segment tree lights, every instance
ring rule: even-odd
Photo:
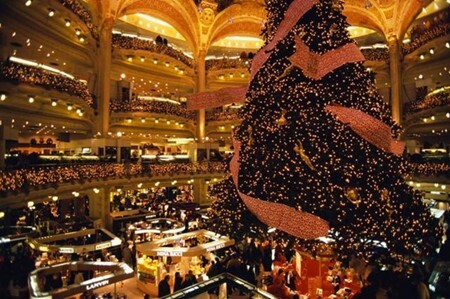
[[[389,107],[376,91],[373,74],[366,72],[362,63],[357,59],[350,59],[318,77],[315,70],[324,56],[353,43],[345,28],[349,26],[341,12],[343,5],[341,1],[323,0],[315,3],[270,50],[263,53],[265,61],[259,69],[252,65],[252,79],[246,95],[246,104],[238,111],[243,123],[234,130],[234,138],[239,141],[239,169],[238,178],[228,178],[215,186],[212,194],[216,200],[211,207],[210,220],[211,229],[238,239],[248,235],[267,236],[269,227],[263,217],[258,217],[252,214],[242,199],[242,195],[288,206],[305,213],[310,213],[327,221],[330,227],[328,236],[334,239],[333,247],[342,259],[356,251],[371,255],[382,243],[390,256],[419,254],[428,255],[433,251],[437,224],[422,202],[420,195],[404,182],[404,177],[407,173],[407,165],[395,140],[401,129],[392,119]],[[266,42],[266,47],[279,38],[278,32],[280,25],[289,15],[287,11],[293,0],[267,0],[268,20],[263,32]],[[358,111],[355,115],[361,115],[376,126],[360,126],[356,118],[350,123],[342,120],[338,114],[326,108],[334,105]],[[307,240],[293,237],[280,229],[270,234],[276,238],[293,241],[302,246],[311,250],[317,249],[320,240]],[[296,52],[298,44],[306,46],[316,59],[304,61],[305,68],[297,66],[290,59]],[[388,145],[383,143],[376,127],[383,128],[383,136],[388,137]],[[266,210],[268,218],[277,211]]]

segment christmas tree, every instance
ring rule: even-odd
[[[232,176],[218,184],[212,194],[216,200],[211,207],[209,224],[213,230],[240,239],[246,236],[266,236],[275,229],[271,236],[292,241],[311,250],[318,244],[320,236],[332,238],[334,248],[339,256],[344,258],[353,252],[363,252],[369,255],[377,248],[383,247],[390,256],[429,255],[434,248],[437,225],[418,194],[403,181],[408,171],[403,155],[403,143],[396,141],[401,128],[393,121],[389,107],[377,92],[373,75],[364,69],[362,55],[346,29],[349,25],[342,13],[342,1],[266,0],[268,18],[263,34],[266,44],[254,58],[251,69],[252,79],[246,93],[245,104],[240,110],[241,125],[234,130],[235,153],[230,165]]]

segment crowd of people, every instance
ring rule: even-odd
[[[131,100],[111,100],[110,105],[110,112],[144,112],[178,116],[190,120],[196,120],[196,111],[191,111],[186,109],[183,105],[179,105],[168,102],[156,101],[140,100],[136,98],[132,98]]]
[[[124,36],[120,34],[112,34],[112,43],[113,47],[118,48],[134,50],[143,50],[161,54],[167,55],[173,58],[192,68],[194,65],[194,60],[187,56],[182,52],[173,48],[169,45],[162,42],[153,41],[132,37]]]
[[[421,99],[416,100],[405,104],[405,115],[408,115],[425,110],[450,105],[450,92],[439,92],[441,93],[432,94]]]
[[[434,39],[439,37],[444,36],[450,33],[450,18],[448,10],[442,12],[431,21],[427,20],[420,24],[413,27],[410,32],[411,42],[403,45],[402,50],[403,54],[406,55],[411,53],[418,49],[425,44]]]
[[[94,103],[94,100],[86,85],[79,81],[65,76],[47,71],[36,67],[24,65],[12,62],[7,62],[2,65],[1,72],[1,79],[19,83],[23,83],[40,86],[50,89],[54,89],[61,92],[67,93],[73,96],[83,99],[89,106],[93,107]]]
[[[145,174],[156,176],[183,174],[211,173],[216,172],[224,172],[226,168],[224,163],[220,162],[195,162],[193,163],[182,163],[150,164],[146,165],[142,164],[124,163],[103,163],[40,167],[7,171],[0,171],[0,193],[6,194],[9,191],[26,191],[32,188],[38,188],[42,186],[46,186],[63,183],[78,182],[85,180],[100,179]]]
[[[366,60],[371,61],[381,61],[388,62],[390,58],[389,55],[389,50],[386,48],[377,48],[373,49],[362,49],[361,51],[364,56]]]
[[[409,165],[411,169],[411,173],[415,175],[422,176],[435,176],[444,175],[448,177],[450,177],[450,164],[446,163],[440,163],[427,162],[423,163],[409,163]]]
[[[61,4],[69,9],[83,21],[88,28],[94,38],[97,40],[99,39],[99,34],[98,29],[96,25],[94,25],[93,21],[92,16],[89,10],[84,7],[80,2],[81,1],[73,0],[58,0]]]

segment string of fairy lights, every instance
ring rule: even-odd
[[[289,57],[295,53],[294,36],[299,35],[312,52],[323,54],[352,42],[345,28],[349,27],[342,13],[343,5],[341,1],[324,0],[313,6],[278,44],[267,61],[251,81],[245,105],[238,111],[243,123],[234,130],[234,137],[241,142],[240,153],[239,191],[252,197],[272,202],[281,203],[318,216],[330,223],[329,237],[334,239],[332,246],[341,258],[345,258],[355,251],[370,255],[381,243],[390,256],[419,254],[428,255],[432,252],[436,225],[422,201],[420,195],[403,181],[408,169],[404,158],[384,151],[371,144],[324,110],[327,105],[336,104],[360,110],[388,125],[395,139],[401,131],[400,127],[393,121],[389,107],[377,92],[373,75],[365,70],[362,63],[349,63],[329,73],[319,80],[308,78],[300,69],[294,68],[285,76],[285,70],[290,66]],[[213,194],[217,201],[212,206],[210,225],[219,232],[229,234],[238,239],[248,235],[268,236],[268,227],[253,216],[239,197],[231,179],[227,179],[218,185]],[[292,1],[268,0],[267,4],[268,20],[263,33],[266,42],[272,38]],[[320,242],[296,239],[277,229],[271,236],[281,240],[294,242],[311,250],[318,250]]]

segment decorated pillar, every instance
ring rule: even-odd
[[[98,71],[96,91],[98,106],[96,122],[97,131],[104,137],[108,136],[109,126],[110,87],[111,73],[111,62],[112,40],[112,29],[114,22],[114,17],[108,17],[103,22],[100,32],[101,31],[97,56],[97,73]]]
[[[206,75],[205,62],[206,52],[205,50],[201,50],[198,56],[197,63],[196,68],[197,66],[197,81],[196,92],[204,92],[206,89]],[[197,121],[196,133],[196,137],[199,143],[203,143],[205,136],[205,128],[206,124],[205,121],[206,117],[205,108],[203,108],[198,110]]]
[[[391,95],[390,100],[392,112],[393,119],[399,124],[401,124],[402,118],[402,107],[403,103],[402,98],[402,75],[401,70],[402,64],[401,41],[398,40],[397,36],[393,35],[388,38],[390,62],[390,68],[391,90]]]
[[[201,38],[198,55],[197,56],[197,81],[196,92],[198,93],[206,91],[206,76],[205,59],[207,51],[206,46],[207,39],[208,37],[208,33],[216,15],[217,7],[218,6],[215,1],[207,0],[200,1],[198,9],[200,14],[199,31],[201,35],[200,38]],[[200,108],[198,111],[197,122],[196,137],[199,143],[203,143],[205,139],[205,117],[205,108]]]

